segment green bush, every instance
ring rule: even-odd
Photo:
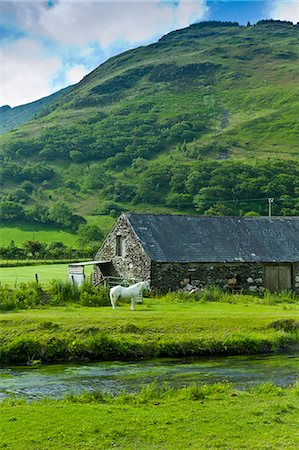
[[[110,304],[109,294],[107,289],[105,288],[98,288],[90,284],[86,283],[85,282],[81,288],[79,300],[82,305],[86,306],[90,306],[94,307],[99,306],[109,306]]]
[[[269,327],[274,329],[277,330],[281,330],[287,332],[299,331],[299,321],[297,321],[294,319],[280,319],[270,323]]]
[[[294,303],[298,302],[298,295],[297,295],[293,292],[285,291],[273,293],[269,292],[271,291],[266,291],[264,295],[263,302],[269,304],[290,303]]]
[[[31,360],[35,359],[39,359],[42,352],[42,343],[38,339],[32,338],[28,336],[21,336],[16,338],[11,342],[1,355],[1,362],[5,362],[9,361],[11,363],[25,363]]]
[[[6,286],[0,288],[0,310],[26,309],[34,308],[34,307],[42,305],[45,303],[47,295],[45,291],[35,282],[29,283],[23,283],[14,289],[12,289]]]
[[[191,293],[182,290],[177,292],[168,292],[164,297],[163,295],[163,300],[167,302],[191,302],[198,301],[205,302],[228,301],[232,302],[231,299],[233,297],[227,294],[220,288],[216,286],[210,286],[208,289],[200,290]]]
[[[12,289],[7,286],[0,286],[0,309],[1,311],[5,311],[14,310],[17,306],[17,302],[14,296],[14,292],[13,289]]]
[[[29,283],[22,283],[18,286],[14,292],[14,296],[17,302],[17,307],[22,309],[26,309],[33,308],[44,303],[46,294],[44,290],[35,282]]]
[[[71,283],[65,282],[58,280],[52,280],[47,288],[47,291],[49,295],[49,305],[64,305],[67,303],[75,303],[79,302],[80,294],[80,289],[75,283]]]
[[[204,290],[201,293],[201,297],[200,297],[203,302],[215,302],[223,300],[223,298],[225,295],[222,289],[217,286],[212,286],[208,288],[210,289]]]
[[[63,306],[69,303],[78,303],[84,306],[89,306],[93,307],[102,306],[110,306],[109,291],[105,288],[98,288],[86,282],[80,287],[73,283],[64,282],[59,280],[52,280],[46,287],[42,287],[35,282],[29,283],[23,283],[15,288],[11,288],[7,286],[0,286],[0,310],[5,311],[17,309],[27,309],[45,305],[56,306]]]

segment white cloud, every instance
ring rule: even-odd
[[[71,68],[66,71],[66,77],[67,79],[70,84],[74,84],[82,80],[82,79],[88,72],[88,71],[84,65],[78,65],[76,66]]]
[[[8,104],[11,106],[27,103],[39,98],[49,95],[50,91],[48,81],[59,68],[60,62],[58,58],[45,55],[43,50],[37,42],[27,39],[21,39],[2,48],[1,55],[1,104]]]
[[[104,48],[111,46],[114,42],[121,40],[130,43],[137,43],[148,40],[154,36],[170,31],[174,28],[185,27],[193,21],[202,18],[207,11],[205,0],[181,0],[176,2],[147,1],[136,0],[132,1],[87,1],[82,0],[78,2],[64,1],[56,2],[52,8],[48,8],[46,2],[34,1],[26,3],[5,2],[7,10],[13,13],[25,31],[46,37],[66,45],[81,45],[95,40]]]
[[[48,86],[62,87],[69,83],[74,83],[109,57],[138,45],[152,42],[169,31],[187,26],[191,23],[204,17],[207,11],[206,0],[171,0],[167,1],[153,0],[144,1],[140,0],[129,1],[125,0],[96,1],[84,0],[74,1],[54,0],[50,9],[46,0],[17,1],[0,0],[0,23],[22,32],[27,37],[6,45],[3,50],[5,60],[3,78],[1,84],[3,92],[1,102],[15,105],[35,100],[53,92]]]
[[[299,22],[299,2],[294,0],[290,1],[286,0],[275,0],[272,5],[271,8],[271,12],[270,14],[273,19],[275,19],[291,21],[295,23]]]

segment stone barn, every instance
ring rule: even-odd
[[[94,279],[96,283],[110,276],[120,277],[138,281],[149,280],[152,288],[163,292],[185,288],[197,287],[202,288],[212,285],[217,285],[224,289],[235,292],[242,290],[252,292],[262,292],[266,289],[272,291],[293,290],[299,293],[299,217],[241,217],[214,217],[160,214],[144,214],[126,213],[121,215],[94,259],[104,262],[95,265]]]

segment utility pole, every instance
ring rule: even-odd
[[[271,217],[272,215],[272,205],[274,201],[274,198],[268,198],[268,216]]]

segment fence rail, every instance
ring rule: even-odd
[[[121,285],[125,287],[127,287],[139,281],[139,280],[133,278],[123,277],[119,277],[107,276],[102,278],[102,279],[95,283],[96,286],[102,286],[110,288],[117,285]]]

